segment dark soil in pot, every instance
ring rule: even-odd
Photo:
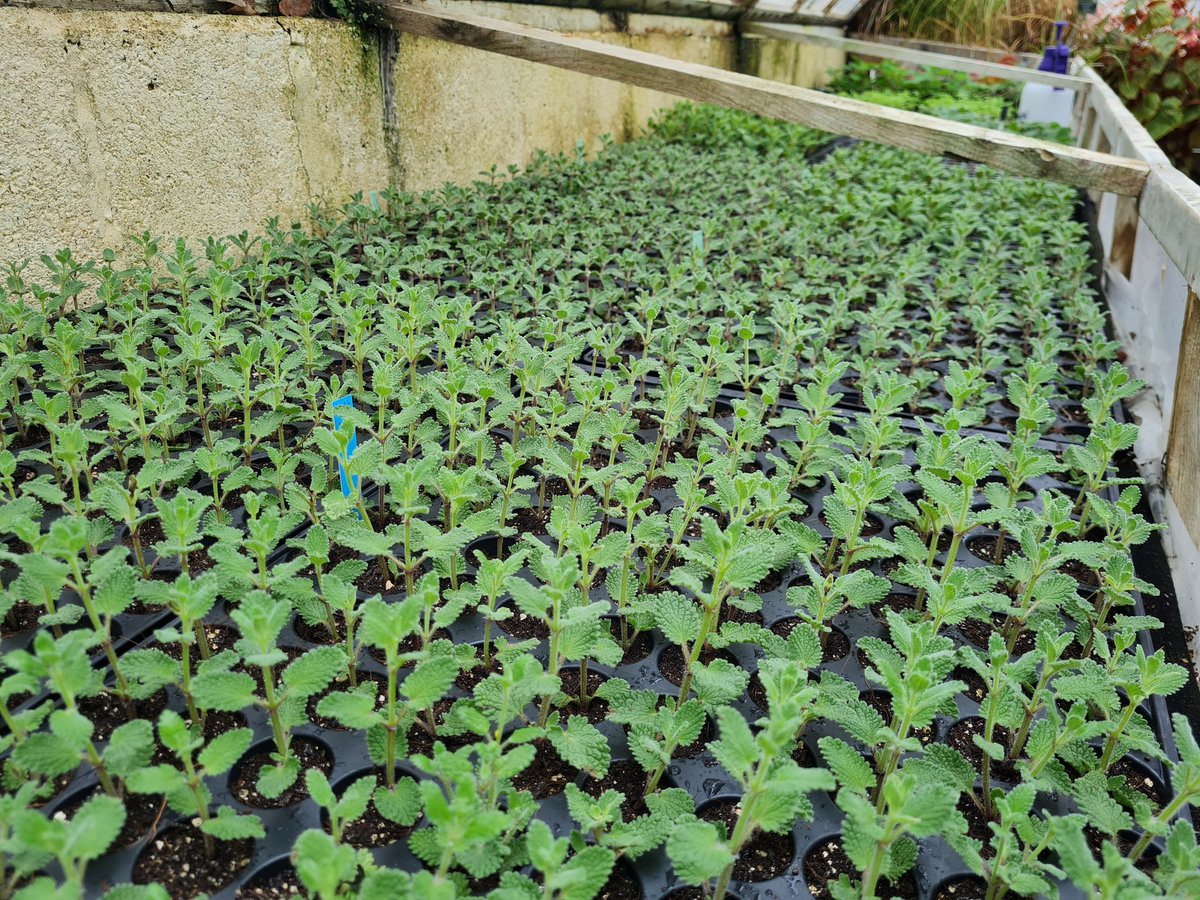
[[[565,790],[566,784],[577,776],[577,770],[562,759],[552,745],[547,740],[538,740],[535,745],[537,751],[533,761],[526,769],[513,778],[513,785],[518,790],[528,790],[537,801],[558,794]]]
[[[986,859],[992,858],[996,852],[990,845],[993,836],[988,822],[999,822],[998,816],[989,819],[985,813],[975,803],[969,796],[965,795],[958,800],[957,808],[967,821],[967,836],[981,842],[982,846],[980,853]]]
[[[640,880],[630,864],[623,859],[618,859],[614,865],[611,873],[607,881],[596,896],[595,900],[640,900],[644,895]]]
[[[234,797],[248,806],[259,809],[279,809],[296,803],[308,797],[304,773],[309,769],[317,769],[327,776],[333,771],[333,756],[329,749],[321,742],[301,736],[294,736],[291,741],[290,752],[300,763],[300,771],[293,785],[274,798],[264,796],[256,789],[260,768],[273,766],[274,742],[244,758],[235,768],[229,782],[229,788]]]
[[[548,502],[540,512],[535,506],[520,509],[511,514],[509,523],[515,528],[518,534],[526,534],[536,536],[547,534],[546,528],[550,515],[550,506]]]
[[[666,680],[678,687],[682,682],[683,675],[686,670],[685,661],[681,649],[676,645],[667,645],[659,656],[658,665],[659,671]],[[726,650],[716,650],[706,646],[701,651],[698,661],[703,664],[707,665],[719,658],[727,661],[734,666],[738,666],[736,658]]]
[[[166,808],[165,798],[155,795],[129,793],[122,799],[126,812],[126,818],[121,830],[106,852],[112,853],[133,845],[143,838],[159,820]],[[98,787],[80,792],[70,798],[56,811],[56,815],[60,814],[70,820],[84,803],[99,792]]]
[[[948,731],[945,742],[949,746],[958,751],[975,766],[977,771],[982,772],[983,751],[974,744],[972,737],[976,734],[984,736],[985,720],[977,715],[959,720]],[[1021,781],[1020,775],[1012,765],[993,762],[990,767],[991,779],[1015,784]],[[1009,736],[1007,729],[998,725],[993,730],[993,741],[1007,747]]]
[[[976,535],[968,538],[965,542],[966,547],[971,554],[985,562],[999,565],[1004,563],[1009,557],[1020,554],[1020,545],[1015,539],[1004,537],[998,549],[998,538],[986,535]]]
[[[987,893],[987,883],[976,875],[952,879],[944,882],[935,889],[932,895],[932,900],[985,900]]]
[[[643,631],[636,633],[625,652],[619,665],[623,666],[635,664],[647,658],[654,649],[654,635],[652,631]],[[613,638],[620,644],[621,632],[620,620],[614,617],[610,620],[610,630]],[[628,633],[633,634],[631,626]]]
[[[868,690],[861,693],[860,698],[877,711],[886,723],[890,723],[893,718],[893,707],[891,695],[886,692],[873,690]],[[923,746],[927,746],[937,740],[937,730],[933,724],[922,728],[915,728],[910,731],[910,736],[917,738]]]
[[[46,611],[42,608],[35,606],[23,600],[18,600],[4,617],[0,630],[6,637],[31,630],[37,626],[39,617]]]
[[[191,898],[204,893],[213,894],[227,886],[248,866],[254,850],[254,839],[230,841],[215,841],[215,851],[211,859],[206,855],[204,839],[198,828],[186,821],[172,826],[150,841],[134,863],[131,880],[136,884],[157,884],[163,887],[173,899]]]
[[[505,632],[518,640],[526,640],[531,639],[546,640],[549,636],[549,629],[546,624],[539,619],[529,615],[510,603],[502,606],[512,611],[513,615],[497,624]]]
[[[116,694],[107,691],[93,696],[79,699],[78,704],[79,711],[93,723],[95,729],[92,737],[93,741],[105,741],[110,738],[114,730],[131,720],[130,711],[135,719],[145,719],[155,723],[167,703],[166,689],[161,689],[150,697],[142,700],[132,700],[128,705]]]
[[[951,674],[951,680],[961,681],[967,686],[960,694],[980,704],[987,697],[987,685],[983,678],[974,671],[965,667],[961,666],[954,669]]]
[[[776,878],[784,874],[792,864],[795,853],[795,844],[791,833],[778,834],[759,831],[742,848],[734,865],[732,876],[734,880],[744,882],[762,882]],[[724,824],[727,835],[732,833],[741,811],[739,798],[715,800],[698,810],[697,816],[706,821]]]
[[[596,724],[604,720],[608,713],[609,705],[606,700],[596,697],[595,693],[607,679],[602,674],[590,669],[587,676],[587,708],[581,708],[579,695],[580,689],[580,670],[576,668],[560,670],[561,691],[572,699],[560,708],[564,716],[575,715],[584,715],[591,724]]]
[[[843,848],[840,837],[832,837],[814,846],[807,854],[804,861],[804,871],[806,883],[813,897],[821,900],[830,896],[829,885],[845,874],[855,880],[861,871],[850,859]],[[883,896],[898,897],[904,900],[914,900],[919,896],[916,881],[910,871],[895,882],[881,878],[876,891]]]
[[[236,895],[240,900],[284,900],[288,898],[300,897],[305,898],[310,896],[291,864],[285,861],[280,865],[271,867],[268,871],[254,877],[245,885],[239,889]]]

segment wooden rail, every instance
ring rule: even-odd
[[[1012,52],[997,48],[967,46],[939,41],[913,38],[887,34],[867,34],[855,32],[847,36],[863,40],[964,58],[983,60],[1005,64],[1010,60],[1015,60],[1017,64],[1027,68],[1036,68],[1041,60],[1041,55],[1027,52]]]
[[[379,0],[380,15],[401,31],[670,93],[696,101],[722,105],[796,123],[816,129],[930,154],[951,155],[984,163],[1006,172],[1136,197],[1141,193],[1150,168],[1143,162],[904,111],[594,41],[504,21],[391,0]]]
[[[1091,83],[1084,78],[1034,69],[868,41],[811,32],[795,25],[751,22],[746,22],[741,29],[743,34],[796,42],[905,63],[958,71],[980,76],[1041,84],[1083,92],[1089,90]]]

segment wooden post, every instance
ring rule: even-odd
[[[1174,394],[1174,402],[1166,462],[1166,477],[1167,487],[1190,533],[1193,543],[1200,547],[1200,297],[1195,290],[1189,290],[1183,329],[1181,336]]]
[[[872,104],[652,54],[503,21],[403,3],[399,0],[382,0],[379,9],[383,18],[401,31],[554,66],[801,124],[812,128],[925,153],[955,156],[984,163],[1009,173],[1138,197],[1149,172],[1145,163]]]

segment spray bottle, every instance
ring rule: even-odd
[[[1075,100],[1074,90],[1027,82],[1022,91],[1018,112],[1019,119],[1029,122],[1048,122],[1070,127],[1072,123],[1072,112]],[[1038,70],[1068,75],[1071,53],[1070,48],[1063,42],[1063,35],[1068,23],[1059,20],[1055,25],[1055,43],[1045,48]]]

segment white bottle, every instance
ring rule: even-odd
[[[1028,82],[1022,90],[1018,110],[1018,117],[1021,121],[1056,123],[1068,128],[1072,126],[1075,95],[1073,90]]]
[[[1018,119],[1028,122],[1055,123],[1070,128],[1073,122],[1072,114],[1076,95],[1073,90],[1028,82],[1022,90],[1018,110]],[[1045,48],[1039,70],[1053,73],[1067,74],[1070,63],[1070,50],[1063,40],[1063,35],[1068,23],[1064,21],[1055,22],[1055,42]]]

